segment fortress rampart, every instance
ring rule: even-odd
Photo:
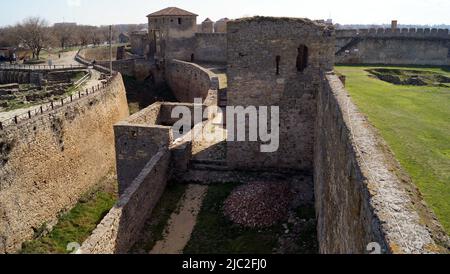
[[[20,249],[22,242],[32,238],[34,233],[44,226],[54,223],[60,213],[72,207],[82,195],[97,183],[113,169],[115,162],[113,125],[129,115],[124,85],[120,74],[116,74],[107,84],[96,87],[87,94],[83,91],[80,98],[76,95],[46,108],[7,127],[0,131],[0,149],[1,153],[0,170],[0,253],[9,253]]]
[[[383,253],[409,254],[414,253],[447,253],[450,243],[444,231],[431,212],[424,204],[418,191],[407,176],[402,174],[400,166],[379,135],[353,103],[338,77],[333,74],[327,74],[323,89],[318,93],[317,104],[318,109],[315,136],[315,179],[316,212],[318,221],[318,235],[321,253],[329,254],[344,253],[367,253],[368,243],[377,243],[381,248]]]
[[[227,50],[227,33],[196,33],[195,37],[196,39],[195,51],[194,55],[195,61],[202,62],[225,63],[227,62],[227,58],[226,54]]]
[[[336,38],[352,38],[356,36],[365,37],[388,38],[401,38],[403,37],[421,39],[439,39],[450,40],[450,34],[448,29],[436,29],[424,28],[426,29],[407,28],[395,29],[395,30],[384,28],[373,28],[369,29],[362,29],[340,30],[341,29],[336,30]]]
[[[212,73],[208,70],[196,64],[177,60],[172,60],[167,62],[166,66],[165,75],[167,83],[178,101],[182,102],[193,103],[195,98],[201,98],[204,100],[207,98],[210,91],[217,91],[219,88],[219,79]]]
[[[358,30],[336,30],[336,63],[345,64],[375,64],[398,65],[429,65],[446,66],[450,65],[450,37],[449,30],[445,29],[362,29]]]

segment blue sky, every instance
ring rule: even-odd
[[[379,0],[375,1],[357,0],[210,0],[76,0],[0,0],[2,9],[0,16],[0,26],[13,24],[29,16],[40,16],[46,18],[50,23],[75,21],[80,24],[102,25],[124,23],[145,23],[147,14],[169,6],[176,6],[191,11],[200,15],[197,20],[201,21],[208,17],[215,20],[225,17],[233,18],[256,15],[274,16],[307,17],[313,19],[324,19],[331,17],[334,21],[342,24],[357,23],[371,24],[388,23],[393,19],[398,19],[400,24],[450,24],[450,0]]]

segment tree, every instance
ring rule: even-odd
[[[70,23],[58,23],[60,24],[55,24],[53,28],[53,33],[58,42],[59,42],[59,46],[63,49],[65,48],[74,42],[76,27],[77,26]]]
[[[17,32],[18,40],[25,46],[29,48],[32,52],[34,59],[39,59],[40,54],[42,49],[43,49],[51,43],[50,29],[47,22],[43,19],[38,17],[31,17],[26,19],[21,23],[17,24]]]
[[[0,47],[15,47],[18,45],[18,41],[17,32],[15,27],[7,26],[9,27],[0,28]]]
[[[98,27],[90,26],[87,29],[88,34],[90,43],[95,46],[100,44],[101,42],[101,38],[100,32]]]
[[[86,46],[89,44],[90,40],[90,35],[91,29],[94,27],[90,26],[77,26],[75,34],[77,42],[82,46]]]

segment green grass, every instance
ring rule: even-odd
[[[186,192],[187,186],[182,184],[170,183],[166,189],[163,195],[155,208],[152,213],[150,218],[146,222],[142,234],[143,239],[140,241],[132,248],[131,253],[144,253],[148,254],[153,248],[157,242],[163,240],[163,235],[168,222],[172,214],[178,209],[179,203],[185,192]]]
[[[390,67],[344,66],[336,66],[337,72],[346,76],[346,88],[359,108],[367,115],[370,121],[380,132],[394,153],[404,169],[408,172],[423,195],[425,200],[435,213],[448,233],[450,234],[450,88],[433,86],[404,86],[391,84],[371,77],[365,70],[376,68],[390,68]],[[396,69],[406,69],[428,71],[450,76],[449,68],[423,67],[392,67]]]
[[[96,193],[88,195],[80,200],[78,204],[69,212],[61,217],[58,223],[48,235],[44,236],[39,235],[46,231],[45,224],[36,231],[36,239],[23,244],[21,254],[58,254],[71,253],[66,250],[68,244],[74,242],[81,244],[88,238],[96,227],[113,206],[116,201],[116,195],[105,191],[101,191]]]
[[[211,185],[206,196],[190,241],[184,250],[184,254],[272,254],[278,246],[278,239],[284,233],[284,229],[282,225],[278,224],[266,229],[251,229],[243,227],[233,223],[224,216],[222,207],[225,200],[230,194],[237,184],[225,184]],[[304,228],[302,236],[298,238],[296,242],[300,249],[293,252],[296,253],[317,253],[315,221],[311,225]],[[302,210],[298,209],[298,217],[310,218],[311,212],[314,219],[314,209],[310,210],[306,209]]]
[[[210,186],[197,221],[194,231],[188,244],[184,251],[184,254],[271,254],[276,246],[278,237],[277,232],[281,229],[275,228],[258,230],[252,229],[247,229],[233,223],[226,218],[222,212],[223,203],[237,185],[235,184],[224,184]]]

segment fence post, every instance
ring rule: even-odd
[[[78,91],[78,95],[80,99],[81,97],[81,91]]]
[[[42,115],[43,113],[43,106],[40,106],[40,109]]]
[[[30,120],[32,116],[31,114],[31,111],[32,110],[28,111],[28,116]]]
[[[4,123],[0,122],[0,130],[3,130],[3,124]]]
[[[73,102],[73,95],[70,95],[70,101]]]
[[[18,124],[18,117],[16,116],[15,115],[14,120],[15,124]]]
[[[52,111],[54,109],[54,105],[53,101],[51,101],[51,105]]]
[[[62,98],[61,100],[61,104],[63,107],[64,103],[64,98]]]

